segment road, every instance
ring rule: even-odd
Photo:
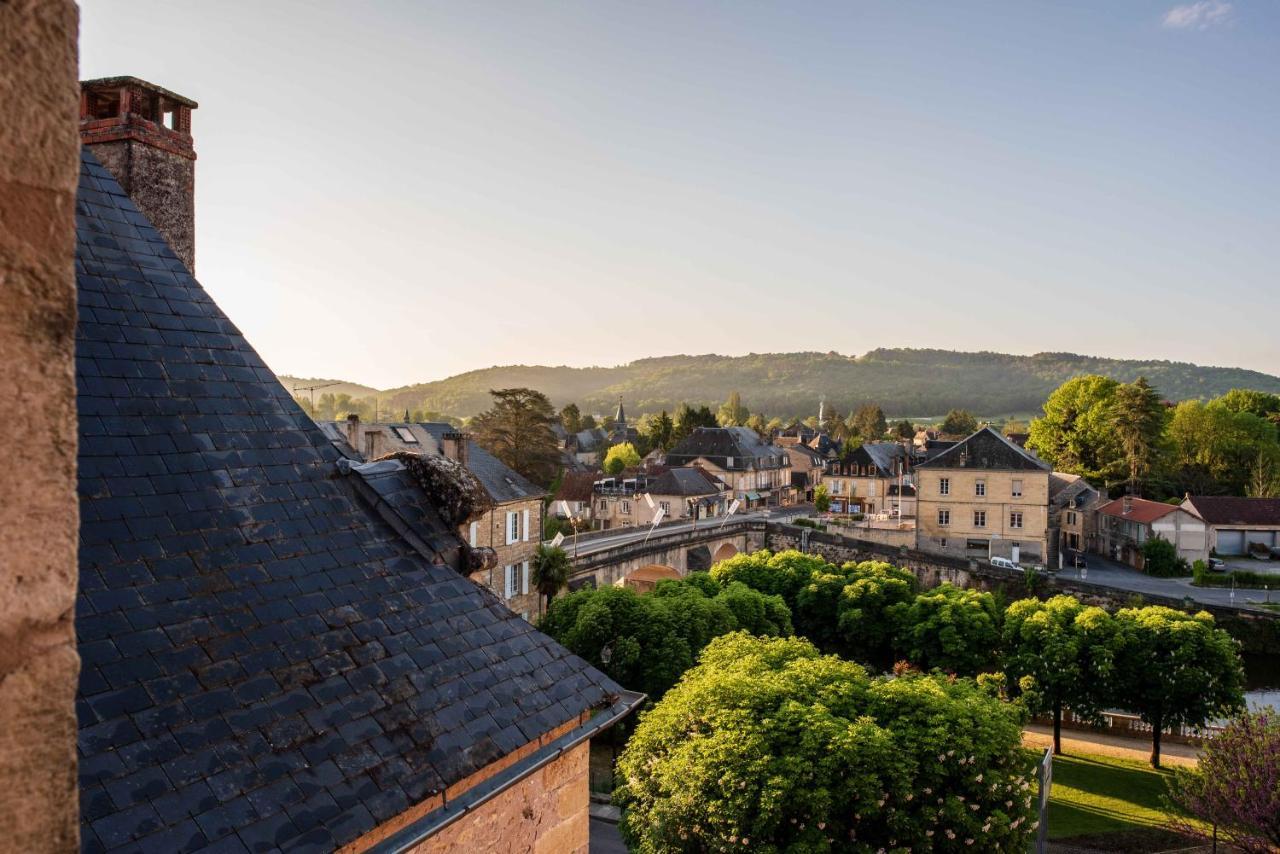
[[[794,517],[807,515],[813,511],[810,506],[795,506],[740,513],[733,516],[663,525],[653,531],[653,537],[661,537],[695,530],[705,531],[719,526],[745,520],[758,520],[785,521]],[[644,540],[649,534],[649,526],[621,528],[614,533],[582,540],[577,544],[576,553],[579,557]],[[573,539],[569,536],[561,546],[571,555],[575,554]]]
[[[1084,580],[1090,583],[1141,594],[1181,598],[1189,597],[1197,603],[1227,607],[1250,608],[1260,609],[1262,604],[1268,601],[1268,591],[1254,590],[1235,590],[1233,595],[1229,588],[1200,588],[1192,586],[1190,578],[1159,578],[1146,575],[1125,565],[1089,553],[1087,574]],[[1081,578],[1080,569],[1066,568],[1057,574],[1064,581]],[[1280,593],[1272,592],[1270,601],[1280,602]]]

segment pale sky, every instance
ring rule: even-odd
[[[1280,2],[841,2],[343,2],[81,0],[81,76],[137,75],[197,100],[197,276],[276,371],[392,387],[501,363],[612,365],[652,355],[816,350],[857,354],[885,345],[1028,353],[1062,351],[1280,370]]]

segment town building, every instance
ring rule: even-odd
[[[460,464],[475,477],[488,499],[483,514],[460,525],[459,534],[471,547],[490,550],[494,558],[471,574],[472,579],[488,587],[512,609],[528,620],[539,616],[543,599],[532,585],[531,561],[542,536],[542,513],[547,492],[514,471],[452,425],[436,422],[365,423],[353,414],[345,422],[319,422],[320,427],[347,457],[367,463],[391,454],[403,453],[445,456]]]
[[[1102,504],[1097,511],[1097,541],[1094,551],[1111,559],[1125,563],[1137,569],[1144,569],[1142,545],[1154,537],[1160,537],[1174,544],[1179,557],[1191,562],[1208,557],[1208,542],[1205,521],[1193,510],[1174,505],[1126,495]]]
[[[889,512],[894,507],[905,509],[907,505],[901,499],[896,503],[891,499],[898,499],[898,487],[909,484],[911,475],[910,458],[906,446],[895,442],[868,442],[844,454],[840,459],[827,462],[821,478],[831,498],[832,512],[871,515]],[[894,489],[892,498],[890,494],[891,485]]]
[[[914,471],[917,496],[917,549],[963,557],[1006,557],[1024,565],[1045,564],[1050,553],[1048,517],[1050,466],[989,427],[984,427],[933,457],[917,464]]]
[[[752,429],[745,427],[699,427],[666,453],[667,464],[674,467],[696,465],[718,478],[730,487],[734,497],[744,509],[771,506],[785,506],[793,503],[794,490],[791,483],[791,461],[789,451],[764,441]]]
[[[820,483],[829,460],[827,456],[818,450],[803,443],[796,443],[785,446],[792,464],[791,481],[797,501],[810,502],[814,501],[814,491]]]
[[[716,476],[696,466],[671,468],[656,474],[636,473],[632,476],[619,478],[601,478],[594,483],[592,517],[596,527],[602,529],[652,525],[660,511],[664,522],[713,518],[724,514],[732,498],[732,490]]]
[[[1280,546],[1280,498],[1255,498],[1224,496],[1187,496],[1180,506],[1200,517],[1207,526],[1207,548],[1218,555],[1225,556],[1246,555],[1252,545],[1269,548]]]
[[[359,851],[371,848],[461,853],[478,850],[585,851],[588,844],[588,740],[642,700],[532,628],[488,590],[466,579],[474,552],[456,531],[461,467],[444,459],[432,468],[452,480],[431,491],[398,459],[359,464],[343,456],[297,404],[94,152],[94,137],[85,137],[76,210],[79,551],[75,626],[81,663],[78,691],[80,846],[85,851]],[[130,77],[116,106],[126,123],[153,122],[156,115],[128,112],[138,87],[164,99],[166,91]],[[84,116],[90,132],[102,118],[97,111]]]
[[[1094,542],[1096,538],[1096,511],[1103,501],[1103,495],[1085,479],[1078,475],[1055,471],[1051,473],[1049,483],[1049,502],[1048,513],[1051,547],[1048,565],[1056,567],[1060,563],[1057,554],[1064,554],[1064,560],[1072,552],[1094,551]]]

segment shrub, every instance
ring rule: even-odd
[[[621,828],[632,852],[711,851],[792,852],[910,850],[1026,851],[1034,827],[1028,755],[1021,749],[1021,709],[1002,702],[972,682],[917,674],[871,678],[862,666],[824,655],[804,639],[763,640],[736,633],[716,639],[703,653],[699,664],[658,704],[645,713],[618,764],[622,781],[614,799],[623,809]]]
[[[1179,557],[1175,546],[1169,541],[1157,536],[1147,540],[1142,547],[1142,552],[1144,560],[1144,571],[1148,574],[1155,577],[1179,577],[1191,574],[1191,570],[1185,559]]]

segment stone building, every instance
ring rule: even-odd
[[[1045,564],[1050,553],[1048,512],[1050,467],[1026,450],[1017,446],[991,427],[985,427],[915,467],[917,502],[917,549],[963,557],[1005,557],[1027,565]]]
[[[96,155],[87,138],[80,165],[75,252],[79,314],[76,336],[80,519],[79,580],[75,625],[82,665],[79,687],[80,829],[84,850],[362,851],[379,844],[384,850],[585,852],[588,844],[587,742],[640,701],[520,619],[489,591],[467,580],[471,551],[456,530],[459,505],[446,497],[460,479],[427,488],[398,460],[353,465],[309,419]],[[38,823],[54,832],[57,822],[41,817],[18,825],[18,833]]]
[[[901,509],[904,515],[914,515],[914,507],[910,501],[898,501],[898,487],[911,484],[910,457],[906,446],[895,442],[868,442],[846,454],[840,459],[827,462],[822,477],[831,498],[832,512],[875,514]],[[902,498],[915,498],[904,489]]]
[[[696,466],[669,468],[658,474],[639,474],[625,478],[601,478],[594,484],[592,500],[592,518],[595,526],[601,529],[651,525],[661,511],[663,522],[713,518],[724,514],[732,498],[732,490],[716,476]]]
[[[0,364],[0,387],[11,407],[0,423],[0,441],[18,456],[0,471],[0,645],[0,849],[23,852],[72,851],[79,849],[75,693],[79,666],[73,620],[77,579],[76,559],[79,521],[76,482],[77,442],[74,363],[75,310],[75,195],[78,176],[76,6],[68,0],[14,0],[0,4]]]
[[[791,481],[792,467],[789,450],[763,441],[752,429],[745,427],[699,427],[666,453],[666,463],[672,467],[695,465],[710,473],[730,487],[743,509],[771,506],[785,506],[793,503],[794,491]]]
[[[1082,477],[1078,475],[1055,471],[1051,473],[1049,489],[1050,496],[1048,509],[1051,547],[1048,561],[1049,565],[1056,567],[1059,562],[1057,554],[1062,553],[1064,566],[1071,553],[1093,551],[1096,538],[1096,511],[1102,502],[1102,494]]]
[[[364,423],[354,414],[344,422],[321,422],[319,426],[344,453],[366,463],[392,453],[440,455],[458,462],[474,476],[488,498],[488,506],[478,518],[465,521],[459,527],[459,534],[471,547],[489,550],[494,558],[470,574],[473,580],[488,587],[527,621],[540,616],[542,598],[532,586],[531,559],[542,537],[544,490],[517,473],[451,425],[435,422]]]
[[[1100,505],[1096,513],[1097,536],[1094,551],[1111,559],[1123,562],[1137,569],[1144,569],[1142,547],[1150,538],[1160,537],[1174,544],[1179,556],[1190,562],[1208,557],[1208,537],[1205,522],[1192,509],[1131,496],[1123,496]]]

